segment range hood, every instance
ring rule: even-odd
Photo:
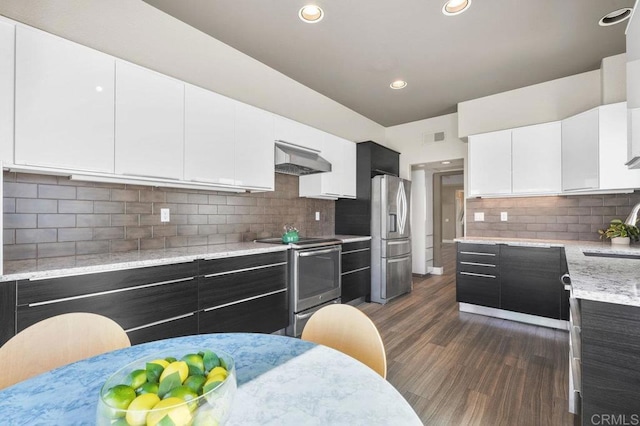
[[[275,140],[275,171],[278,173],[300,176],[324,172],[330,172],[332,168],[330,163],[319,155],[320,151],[311,149],[280,140]]]

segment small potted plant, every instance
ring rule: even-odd
[[[631,240],[637,241],[640,234],[640,230],[635,225],[628,225],[619,219],[615,219],[610,222],[609,228],[598,230],[601,238],[605,237],[611,239],[612,244],[621,244],[628,245]]]

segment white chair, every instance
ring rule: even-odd
[[[56,316],[43,320],[25,329],[13,337],[0,348],[0,364],[4,372],[0,377],[0,390],[4,388],[57,367],[113,350],[131,346],[130,341],[125,331],[115,322],[107,317],[90,313],[70,313]]]
[[[305,326],[302,333],[301,339],[328,346],[342,352],[364,363],[386,379],[386,372],[387,368],[385,351],[383,342],[375,325],[363,312],[353,306],[344,304],[333,304],[322,308],[313,314]]]

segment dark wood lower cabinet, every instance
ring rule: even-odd
[[[138,329],[131,330],[127,333],[132,344],[136,344],[163,339],[198,334],[198,313],[194,312],[185,317],[167,321]]]
[[[603,425],[603,416],[614,418],[617,423],[607,423],[610,424],[627,425],[640,423],[640,307],[606,303],[587,300],[581,300],[581,321],[582,420],[585,425]]]
[[[0,347],[15,334],[16,322],[15,314],[16,298],[16,282],[14,281],[0,282]]]
[[[341,302],[345,303],[358,298],[369,296],[371,288],[371,249],[370,251],[371,240],[346,243],[342,244],[341,265]]]
[[[500,308],[500,282],[499,277],[482,277],[462,275],[458,274],[456,285],[457,297],[457,301],[460,302],[496,308]]]

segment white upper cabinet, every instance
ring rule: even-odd
[[[601,190],[640,188],[640,169],[630,169],[626,167],[627,157],[627,106],[626,102],[622,102],[598,107],[599,117],[599,186]]]
[[[0,161],[7,163],[13,163],[14,158],[13,153],[14,131],[14,80],[15,58],[15,24],[4,20],[0,17]]]
[[[274,115],[275,119],[275,140],[282,141],[292,144],[298,145],[303,147],[317,150],[321,150],[323,145],[324,135],[325,133],[312,127],[278,115]]]
[[[240,187],[261,190],[274,190],[275,169],[274,150],[274,115],[264,110],[239,102],[236,105],[235,132],[235,184]]]
[[[89,48],[31,28],[18,25],[16,33],[15,124],[15,163],[27,165],[75,170],[114,173],[114,82],[115,62],[114,58]],[[2,82],[4,61],[0,61],[0,93],[4,92]],[[4,34],[1,39],[6,40],[8,29],[3,25],[0,31]],[[5,119],[5,113],[0,113],[0,120]],[[0,56],[4,49],[0,46]]]
[[[562,191],[593,190],[599,189],[598,119],[598,109],[592,109],[562,121]]]
[[[184,83],[153,71],[124,62],[116,61],[115,156],[115,171],[119,174],[157,178],[183,179],[184,129]]]
[[[324,132],[324,138],[320,155],[325,159],[331,163],[332,168],[331,172],[326,172],[303,176],[299,177],[299,195],[304,197],[326,199],[351,198],[355,198],[356,166],[356,147],[355,143]]]
[[[626,31],[626,58],[627,62],[626,69],[627,98],[628,116],[627,141],[627,161],[630,168],[640,168],[640,13],[635,11],[628,23]]]
[[[511,176],[511,129],[469,136],[468,148],[469,152],[469,196],[494,195],[508,195],[512,193]]]
[[[235,186],[235,110],[237,101],[198,87],[185,84],[185,180],[206,183],[211,183],[229,186]]]
[[[512,194],[532,194],[561,193],[561,122],[552,122],[513,129],[512,134]]]

